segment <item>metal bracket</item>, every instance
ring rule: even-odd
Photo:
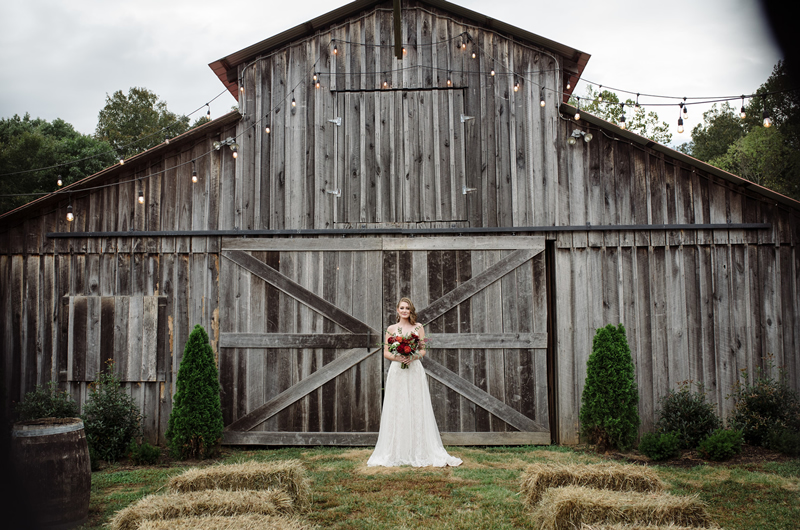
[[[477,188],[469,188],[465,186],[463,186],[462,189],[462,194],[466,195],[468,193],[476,192],[477,190]]]
[[[337,117],[334,119],[329,119],[326,121],[333,123],[337,126],[341,126],[342,122],[342,118],[341,117]]]
[[[341,197],[341,189],[338,188],[333,190],[329,189],[325,189],[325,193],[334,195],[336,198]]]
[[[460,116],[460,119],[461,123],[465,123],[467,120],[471,120],[476,118],[473,116],[469,116],[462,113]]]

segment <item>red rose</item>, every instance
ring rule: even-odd
[[[413,334],[412,333],[411,338],[415,340],[419,340],[419,336],[417,334]]]
[[[404,352],[408,354],[409,353],[411,353],[411,349],[410,346],[406,345],[405,347],[404,345]]]
[[[393,344],[395,342],[395,338],[393,337],[389,337],[387,342],[389,343],[387,344]]]

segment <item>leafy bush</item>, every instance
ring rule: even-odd
[[[643,435],[639,444],[639,451],[652,460],[657,461],[664,460],[671,458],[680,454],[681,443],[679,435],[673,432],[666,432],[664,433],[647,433]]]
[[[206,458],[214,455],[218,451],[224,426],[222,418],[218,372],[212,348],[209,343],[207,334],[202,326],[196,325],[187,341],[176,380],[176,393],[166,436],[173,455],[179,458]]]
[[[632,446],[638,435],[639,418],[637,404],[639,400],[632,357],[625,335],[625,329],[621,323],[617,328],[610,324],[605,327],[598,329],[594,338],[592,352],[587,362],[587,373],[582,398],[580,417],[582,433],[588,437],[590,443],[596,443],[601,451],[610,445],[624,450]]]
[[[26,393],[21,402],[14,408],[20,421],[51,417],[58,418],[70,418],[79,416],[79,409],[77,405],[66,391],[59,391],[56,383],[51,381],[44,386],[37,385],[33,391]]]
[[[743,437],[742,431],[735,429],[731,430],[727,429],[718,429],[701,441],[698,448],[700,452],[706,458],[717,461],[725,460],[741,452]]]
[[[657,431],[664,433],[672,432],[676,433],[679,439],[681,448],[686,449],[696,448],[702,439],[721,426],[721,421],[716,412],[716,406],[706,402],[702,386],[698,384],[698,391],[692,393],[690,382],[685,382],[680,384],[677,391],[670,390],[660,401],[661,408],[658,414],[659,418],[655,426]]]
[[[110,362],[108,372],[101,374],[91,386],[91,392],[84,407],[83,419],[86,437],[90,448],[90,453],[103,460],[113,462],[124,456],[129,445],[132,440],[139,437],[141,433],[141,422],[143,417],[137,405],[121,386],[120,381],[114,373],[113,366]]]
[[[737,384],[732,395],[735,401],[734,408],[729,417],[729,425],[742,431],[746,442],[752,445],[765,445],[770,431],[774,429],[800,431],[800,395],[789,386],[786,372],[780,369],[778,379],[771,377],[758,367],[753,385],[748,383],[748,372],[742,369],[740,380]],[[771,370],[771,360],[767,366]]]
[[[767,439],[767,447],[780,452],[789,456],[800,456],[800,431],[787,428],[775,428],[770,430]]]
[[[140,444],[135,441],[131,441],[128,450],[130,460],[136,465],[153,465],[158,463],[161,456],[161,448],[153,446],[146,442]]]

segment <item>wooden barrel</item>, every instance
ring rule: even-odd
[[[88,447],[84,432],[83,422],[77,418],[46,418],[13,424],[11,454],[17,477],[33,511],[31,518],[43,529],[67,529],[86,523],[88,518],[91,482],[91,472]]]

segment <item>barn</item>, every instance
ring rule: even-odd
[[[742,371],[784,366],[795,389],[800,389],[800,203],[586,114],[575,120],[576,109],[565,104],[590,55],[442,0],[356,1],[214,62],[210,66],[237,101],[239,109],[0,217],[0,333],[3,407],[6,413],[33,386],[54,380],[83,404],[98,373],[113,368],[144,412],[146,438],[163,443],[184,344],[195,323],[206,327],[219,363],[227,445],[373,445],[377,437],[386,364],[379,352],[383,329],[393,322],[396,299],[411,296],[435,348],[424,362],[444,443],[462,445],[578,443],[581,393],[594,330],[609,323],[624,323],[636,366],[643,432],[652,427],[659,397],[686,380],[702,383],[722,415],[732,407],[728,396]]]

